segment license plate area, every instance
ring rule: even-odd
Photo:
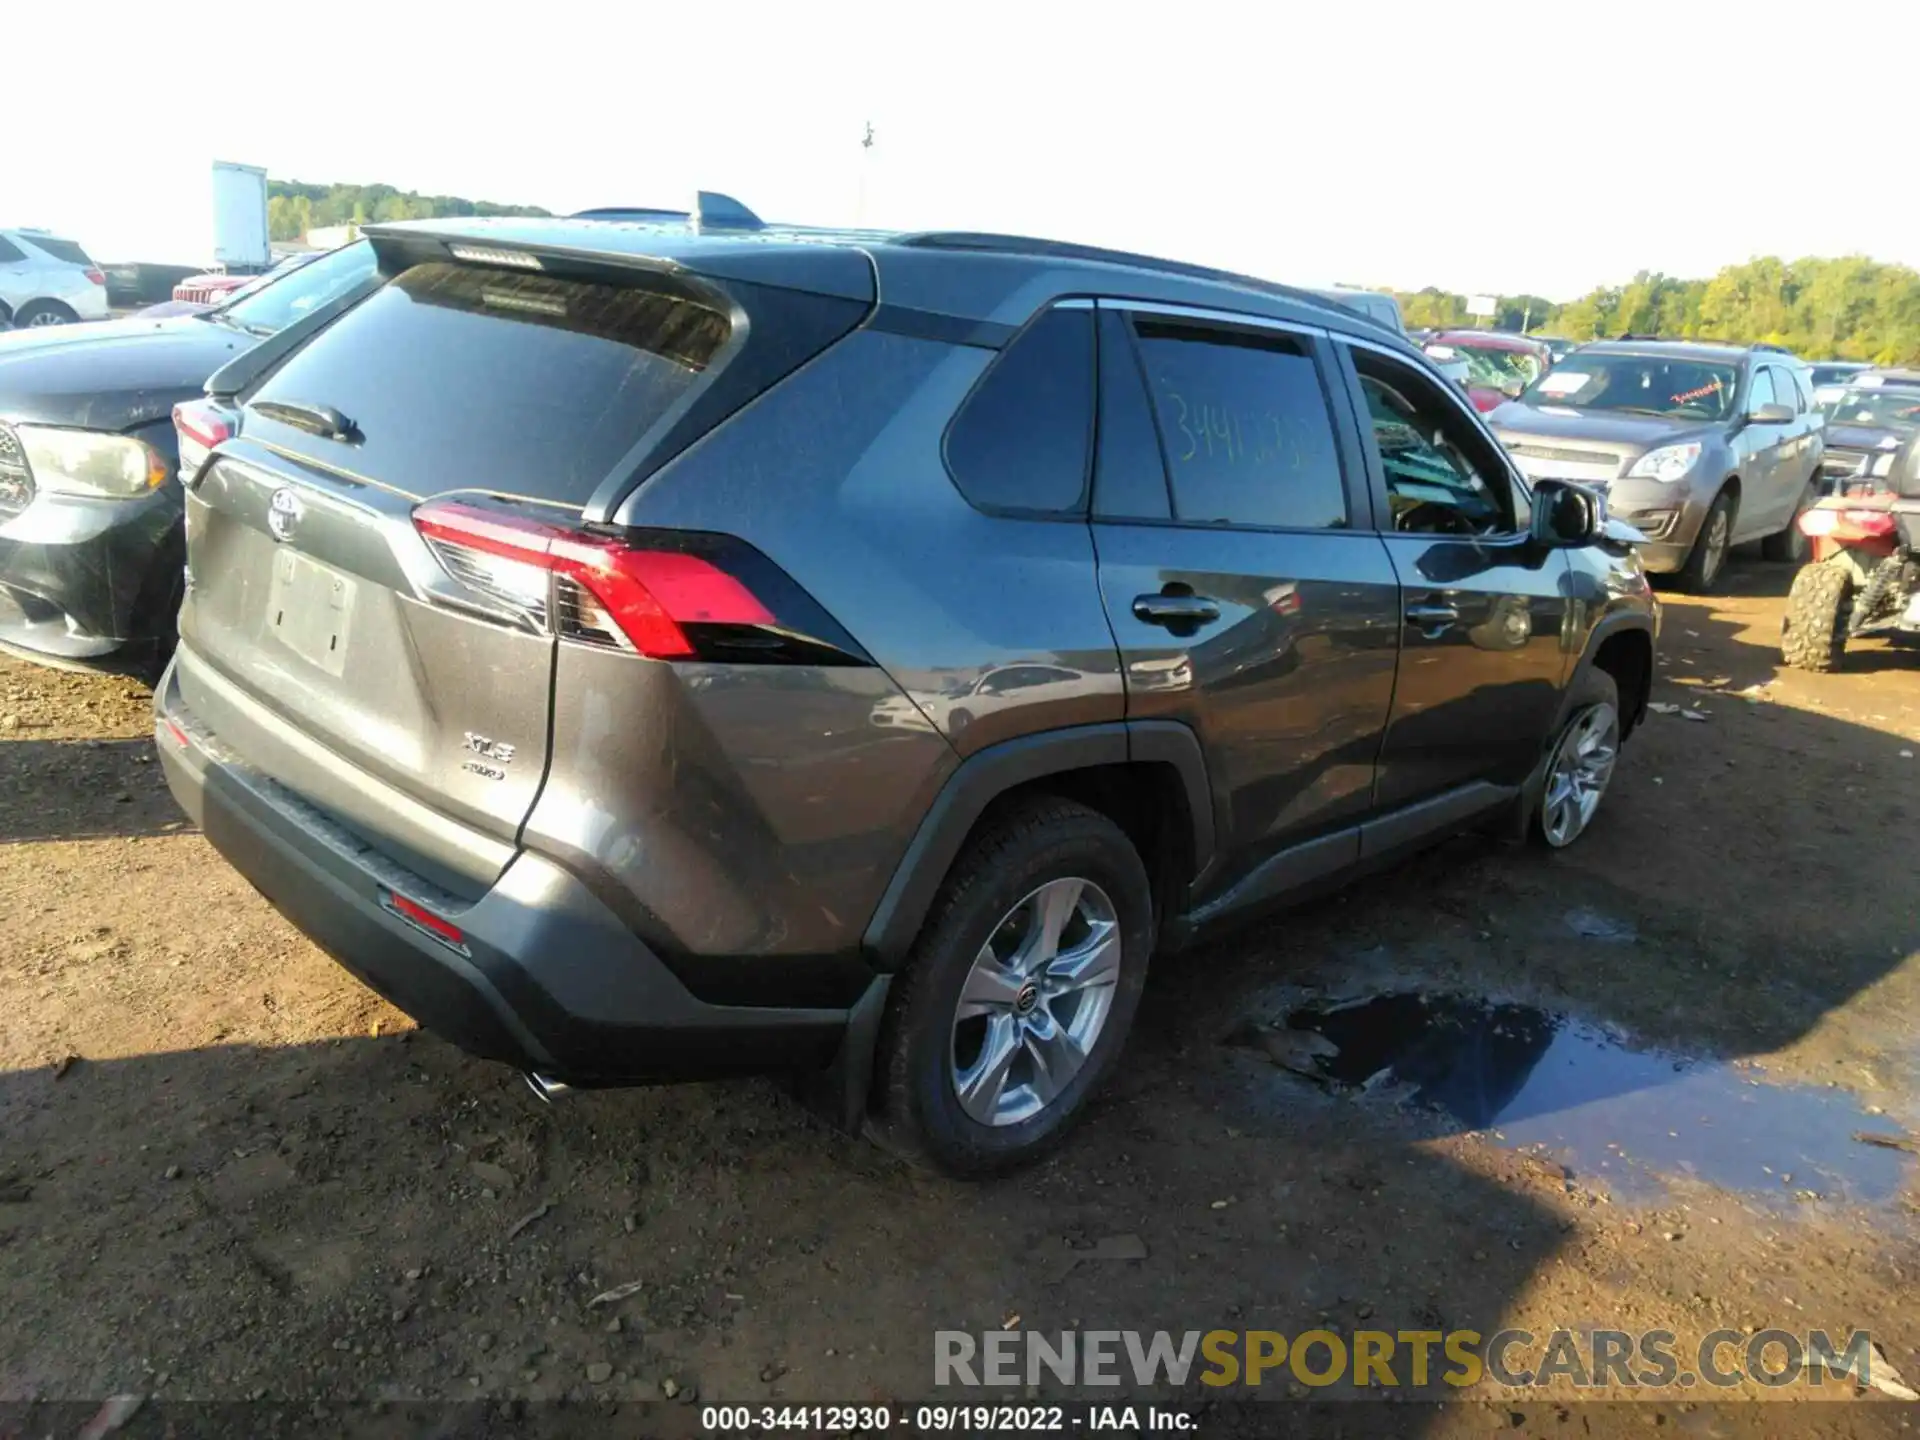
[[[266,633],[308,662],[337,678],[342,674],[348,648],[357,585],[353,579],[299,552],[283,548],[276,550],[264,627]]]

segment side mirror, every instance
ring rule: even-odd
[[[1776,402],[1760,405],[1749,412],[1749,422],[1756,424],[1789,424],[1795,419],[1795,412],[1791,406]]]
[[[1599,537],[1605,522],[1604,502],[1598,492],[1571,482],[1543,479],[1534,482],[1531,534],[1536,543],[1549,548],[1575,547],[1591,543]]]

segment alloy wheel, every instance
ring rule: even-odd
[[[1579,837],[1590,824],[1613,773],[1618,752],[1619,728],[1617,711],[1613,705],[1603,702],[1590,707],[1567,726],[1549,764],[1541,812],[1541,830],[1549,845],[1560,849]]]
[[[966,1114],[978,1123],[999,1128],[1033,1118],[1054,1101],[1086,1063],[1110,1014],[1121,965],[1121,934],[1115,907],[1105,891],[1091,881],[1074,877],[1049,881],[1028,894],[1003,917],[977,955],[961,989],[952,1031],[950,1073],[955,1095]]]
[[[34,314],[27,322],[27,328],[36,328],[66,323],[64,317],[53,311],[42,310]]]
[[[1708,518],[1708,528],[1702,542],[1706,548],[1701,571],[1702,587],[1709,586],[1716,581],[1724,565],[1729,547],[1730,523],[1729,512],[1723,507],[1716,507]]]

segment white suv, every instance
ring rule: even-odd
[[[34,230],[0,229],[0,319],[21,328],[109,318],[109,306],[104,275],[78,243]]]

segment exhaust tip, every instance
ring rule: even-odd
[[[522,1073],[524,1080],[535,1095],[545,1103],[551,1104],[570,1093],[572,1088],[565,1083],[536,1072],[527,1071]]]

